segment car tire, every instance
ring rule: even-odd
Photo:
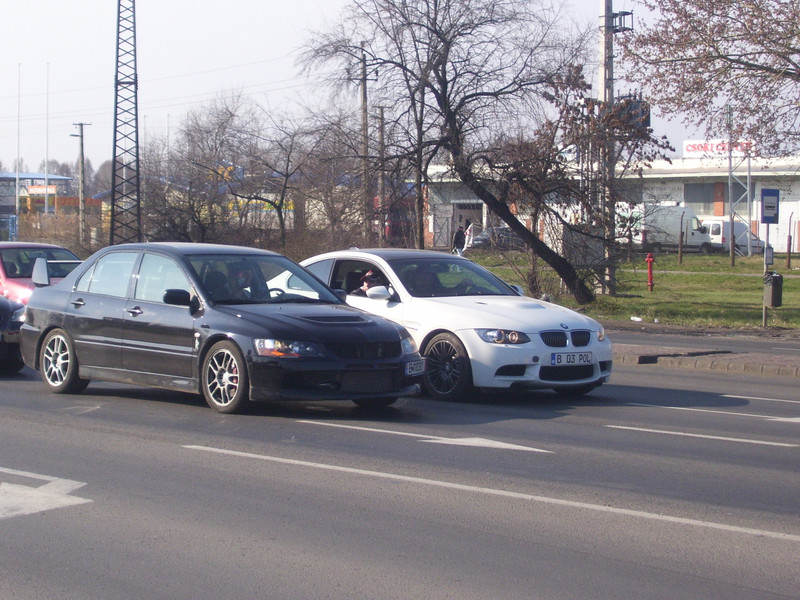
[[[425,348],[423,354],[427,360],[427,366],[423,379],[423,386],[427,394],[435,399],[445,401],[453,401],[468,398],[473,390],[472,376],[470,361],[465,348],[458,337],[450,333],[441,333],[432,338]]]
[[[208,405],[217,412],[226,414],[241,411],[249,401],[249,382],[247,368],[243,355],[236,344],[226,340],[214,344],[206,354],[202,364],[201,377],[202,393]]]
[[[65,331],[60,329],[55,329],[46,334],[40,349],[39,362],[42,379],[52,393],[78,393],[84,390],[89,383],[89,379],[80,379],[79,374],[79,367],[73,342]]]
[[[397,402],[398,398],[359,398],[352,401],[359,407],[366,410],[378,410],[386,408]]]

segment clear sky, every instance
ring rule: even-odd
[[[309,93],[308,83],[299,76],[295,61],[298,49],[309,40],[309,33],[334,21],[348,0],[138,0],[136,7],[138,94],[140,142],[178,127],[189,109],[197,108],[219,96],[239,92],[254,98],[261,106],[286,107]],[[74,162],[78,158],[77,122],[91,123],[85,129],[85,154],[95,168],[112,156],[117,0],[0,0],[3,33],[0,39],[0,160],[10,170],[18,153],[29,169],[36,172],[45,157],[62,162]],[[589,23],[602,15],[602,0],[565,0],[567,14],[574,14],[577,21]],[[615,0],[614,10],[630,10],[635,0]]]

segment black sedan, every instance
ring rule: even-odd
[[[342,298],[297,264],[280,254],[250,248],[204,244],[153,243],[110,246],[96,253],[60,282],[49,287],[46,265],[36,265],[33,280],[38,286],[28,303],[21,331],[21,348],[25,364],[40,371],[44,382],[54,393],[80,393],[92,379],[119,382],[201,393],[211,408],[228,414],[244,408],[248,401],[280,400],[351,400],[360,406],[381,407],[418,390],[425,364],[411,336],[402,326],[347,306]]]

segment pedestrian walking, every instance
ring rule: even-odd
[[[457,230],[454,235],[453,240],[452,249],[451,253],[461,256],[463,255],[463,251],[466,243],[466,237],[463,225],[459,225]]]

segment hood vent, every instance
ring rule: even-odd
[[[304,320],[315,323],[322,324],[342,324],[363,323],[367,321],[362,316],[355,314],[350,315],[322,316],[309,316],[303,317]]]

